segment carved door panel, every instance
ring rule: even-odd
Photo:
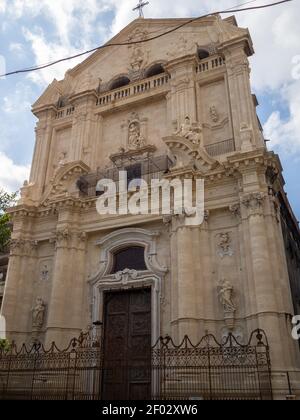
[[[102,393],[102,399],[107,400],[143,400],[150,399],[151,393],[151,289],[144,289],[142,290],[129,291],[114,293],[108,293],[105,295],[104,334],[104,365]]]

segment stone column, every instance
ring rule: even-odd
[[[66,346],[72,337],[78,337],[80,333],[85,326],[84,312],[85,274],[85,263],[86,235],[74,227],[79,225],[80,212],[70,209],[61,209],[59,217],[59,224],[56,233],[55,243],[56,251],[53,273],[53,283],[49,308],[48,309],[48,316],[46,340],[48,345],[54,340],[60,348]]]
[[[6,321],[7,335],[9,339],[14,339],[14,333],[16,330],[15,326],[16,312],[16,305],[21,275],[21,265],[23,253],[24,245],[24,241],[21,239],[15,239],[11,241],[10,254],[8,269],[3,301],[1,314],[5,317]]]
[[[55,113],[54,107],[49,108],[51,109],[44,110],[35,115],[39,118],[39,122],[36,129],[36,141],[35,150],[32,169],[31,171],[30,182],[35,184],[35,188],[32,199],[35,200],[39,200],[43,192],[43,188],[45,184],[47,173],[49,170],[49,164],[51,161],[51,152],[50,154],[52,139],[53,124]]]
[[[204,322],[201,326],[201,331],[199,328],[199,338],[203,337],[207,330],[214,333],[213,327],[208,324],[206,320],[214,320],[216,312],[214,295],[215,293],[215,286],[212,281],[211,242],[209,226],[209,212],[205,211],[205,218],[199,232],[200,238],[199,258],[200,262],[200,269],[197,275],[197,305],[200,318],[204,320]]]
[[[168,114],[171,118],[171,122],[179,128],[187,116],[188,116],[193,123],[197,121],[196,97],[195,74],[196,60],[194,56],[187,56],[180,59],[176,59],[168,63],[166,70],[171,74],[171,78],[170,82],[171,86],[171,91],[168,97]]]
[[[237,150],[248,151],[252,149],[257,145],[258,138],[261,138],[257,121],[256,112],[251,91],[250,80],[250,72],[249,61],[245,52],[243,43],[226,48],[223,51],[226,59],[226,63],[228,83],[228,90],[230,98],[234,136]]]
[[[36,272],[38,264],[38,242],[33,240],[26,240],[23,249],[23,254],[20,269],[20,276],[16,302],[20,302],[16,307],[16,314],[14,327],[19,334],[23,342],[29,342],[31,338],[32,324],[32,309],[34,301],[34,295],[35,291],[34,287],[34,283],[36,279]]]
[[[261,192],[244,194],[241,198],[242,214],[245,233],[248,232],[250,256],[252,265],[249,275],[249,292],[252,296],[251,303],[251,308],[256,313],[248,314],[257,319],[257,323],[253,323],[253,327],[258,327],[264,329],[269,339],[273,367],[280,369],[290,365],[290,354],[288,354],[286,341],[282,335],[284,315],[281,311],[281,306],[276,298],[277,279],[274,275],[278,262],[278,255],[274,255],[270,250],[270,239],[265,219],[265,207],[266,193]]]
[[[172,278],[171,285],[171,294],[172,304],[171,309],[172,315],[171,319],[172,323],[172,331],[175,337],[180,340],[186,335],[194,336],[194,324],[197,318],[196,289],[194,264],[195,266],[193,247],[194,249],[193,238],[193,227],[185,226],[185,216],[178,215],[173,217],[172,221],[171,248],[171,253],[172,269],[171,274]]]

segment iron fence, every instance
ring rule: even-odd
[[[104,388],[107,384],[107,378],[114,378],[124,375],[132,380],[129,386],[134,386],[135,399],[145,399],[145,385],[147,389],[147,398],[157,400],[180,400],[203,399],[218,400],[242,399],[267,400],[272,399],[271,368],[267,338],[261,330],[252,333],[248,343],[243,345],[231,334],[220,344],[213,335],[207,335],[195,346],[186,335],[179,345],[175,344],[171,337],[160,338],[151,351],[151,365],[139,367],[138,361],[132,366],[108,366],[104,359],[103,347],[100,341],[87,334],[72,340],[67,349],[61,350],[53,343],[50,349],[46,349],[39,343],[28,348],[25,344],[19,349],[13,344],[9,351],[0,351],[0,399],[19,400],[89,400],[118,399],[118,387],[114,387],[114,395],[108,395]]]

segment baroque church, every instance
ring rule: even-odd
[[[151,347],[160,336],[168,336],[178,343],[187,335],[194,344],[209,332],[221,342],[230,332],[242,343],[247,343],[251,332],[259,327],[268,337],[272,369],[288,371],[300,368],[299,345],[292,338],[292,317],[300,311],[299,266],[300,235],[297,222],[287,200],[279,157],[267,148],[256,110],[259,101],[251,91],[249,57],[255,54],[249,30],[238,27],[235,17],[210,16],[194,22],[183,19],[137,19],[126,27],[108,43],[116,45],[99,50],[65,74],[63,81],[54,80],[33,106],[32,110],[37,119],[35,148],[30,179],[24,185],[18,205],[10,210],[13,222],[11,249],[2,309],[7,325],[7,337],[21,343],[42,342],[46,347],[54,341],[61,349],[83,331],[98,328],[111,356],[129,346]],[[125,171],[130,179],[205,179],[205,208],[203,224],[195,226],[186,224],[187,214],[166,216],[158,214],[99,215],[95,205],[102,192],[96,185],[101,178],[118,180],[119,171]],[[159,39],[154,36],[170,32]]]

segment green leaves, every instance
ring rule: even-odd
[[[0,353],[1,351],[4,352],[9,352],[11,348],[11,346],[8,340],[4,339],[0,339]]]
[[[6,248],[8,245],[10,239],[11,231],[9,223],[9,217],[5,212],[6,210],[14,204],[16,199],[17,193],[10,194],[0,189],[0,252],[5,252]]]

